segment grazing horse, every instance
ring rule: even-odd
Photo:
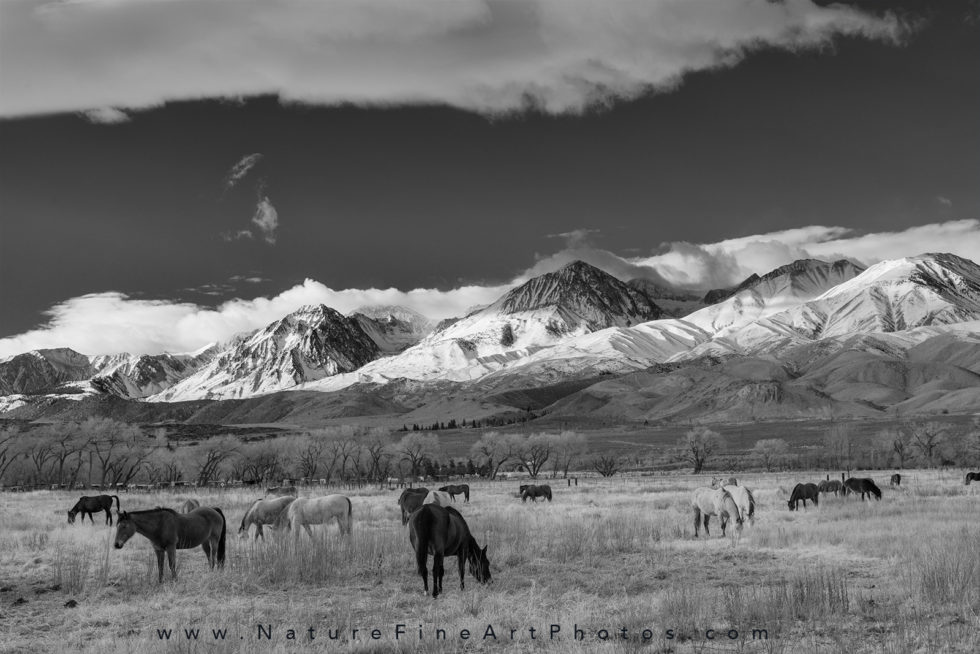
[[[703,518],[703,524],[706,534],[710,536],[709,527],[709,520],[711,516],[718,516],[721,522],[722,536],[724,536],[728,522],[733,518],[736,522],[736,532],[733,532],[733,537],[742,530],[743,516],[737,504],[729,491],[723,488],[716,489],[703,487],[694,490],[691,503],[694,513],[695,537],[699,537],[699,529]]]
[[[200,507],[201,506],[200,502],[196,499],[191,498],[185,500],[178,509],[180,513],[185,514],[190,512]]]
[[[251,525],[256,525],[255,539],[264,538],[263,525],[274,525],[284,510],[297,498],[288,495],[270,499],[259,499],[253,502],[243,517],[238,533],[240,538],[247,538],[248,532]]]
[[[113,498],[115,499],[117,511],[120,509],[119,497],[115,495],[101,495],[97,496],[83,496],[78,501],[67,513],[69,525],[74,523],[77,514],[82,513],[82,522],[86,514],[94,525],[93,512],[105,511],[106,517],[105,523],[111,526],[113,523],[111,512]]]
[[[749,524],[754,524],[755,501],[752,492],[744,486],[727,485],[722,488],[730,494],[738,507],[743,521],[748,520]]]
[[[465,498],[465,502],[469,502],[470,496],[470,488],[468,484],[460,484],[458,485],[449,485],[439,488],[439,491],[449,493],[453,501],[455,501],[455,496],[462,494]]]
[[[804,510],[806,507],[806,500],[811,500],[814,506],[818,506],[819,489],[817,485],[812,483],[798,483],[794,488],[787,505],[790,511],[799,509],[799,503],[802,499]]]
[[[891,474],[890,483],[891,486],[900,486],[902,478],[900,473],[896,473],[892,475]]]
[[[326,524],[332,519],[336,519],[341,535],[350,534],[352,529],[352,504],[349,498],[338,493],[325,496],[310,498],[298,498],[291,502],[275,523],[275,528],[283,526],[297,534],[301,525],[312,539],[314,535],[309,525],[316,524]]]
[[[475,539],[471,534],[467,524],[460,513],[452,507],[442,507],[435,504],[426,504],[412,514],[409,520],[409,537],[416,554],[417,569],[423,580],[425,593],[429,592],[427,565],[427,556],[433,554],[432,578],[433,576],[432,595],[435,599],[443,589],[444,556],[457,556],[461,590],[464,590],[464,564],[469,563],[470,573],[481,583],[488,583],[492,581],[486,546],[481,549]]]
[[[719,478],[713,477],[711,487],[714,488],[720,488],[724,486],[737,486],[738,484],[736,477],[731,477],[726,480]]]
[[[849,493],[860,493],[862,501],[865,499],[865,495],[874,495],[877,501],[881,499],[881,491],[871,478],[852,478],[846,480],[843,485],[843,494],[846,495]]]
[[[267,494],[275,496],[289,496],[298,497],[298,492],[295,485],[289,485],[287,486],[280,486],[266,489]]]
[[[527,485],[521,486],[521,492],[522,502],[526,502],[528,498],[532,498],[532,502],[536,502],[539,497],[546,499],[550,502],[552,501],[552,490],[550,486],[546,484],[541,485]]]
[[[453,503],[454,499],[448,492],[438,491],[430,491],[423,500],[422,504],[436,504],[440,506],[449,506]]]
[[[976,481],[980,482],[980,472],[967,472],[965,479],[965,485],[970,485],[972,481]]]
[[[828,493],[832,492],[835,496],[838,495],[842,487],[842,482],[838,480],[822,480],[817,485],[818,492]]]
[[[422,506],[423,502],[430,491],[424,487],[412,488],[403,490],[398,499],[398,504],[401,510],[402,521],[403,525],[407,525],[409,516],[416,510]]]
[[[226,520],[220,508],[201,507],[183,516],[171,509],[159,507],[154,509],[119,513],[114,547],[119,550],[136,532],[149,539],[156,553],[159,573],[159,582],[163,583],[163,559],[166,552],[173,579],[176,580],[175,549],[188,549],[201,546],[211,567],[223,567],[225,559]]]

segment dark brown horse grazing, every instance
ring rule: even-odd
[[[188,549],[201,546],[211,567],[223,567],[225,555],[226,522],[223,512],[217,507],[200,507],[183,516],[172,509],[159,507],[154,509],[119,513],[114,546],[119,550],[137,532],[149,539],[156,553],[159,573],[159,582],[163,583],[163,560],[165,551],[173,579],[176,580],[175,549]]]
[[[806,500],[810,500],[816,507],[818,504],[818,497],[819,493],[817,485],[812,483],[797,483],[793,490],[790,499],[788,502],[788,506],[791,511],[799,508],[799,501],[803,500],[803,507],[806,508]]]
[[[398,504],[401,510],[402,521],[403,525],[407,524],[410,515],[419,508],[420,508],[429,492],[429,489],[422,487],[417,488],[412,488],[403,490],[398,499]]]
[[[522,502],[525,502],[530,497],[534,503],[540,497],[546,499],[550,502],[552,501],[552,490],[550,486],[546,484],[541,485],[521,485],[521,492]]]
[[[78,501],[67,513],[68,517],[68,523],[71,524],[75,522],[75,518],[78,513],[82,513],[82,522],[86,514],[94,525],[93,512],[105,511],[106,517],[105,523],[111,526],[113,523],[111,512],[113,498],[115,499],[117,511],[120,509],[119,497],[115,495],[101,495],[97,496],[83,496]]]
[[[896,473],[892,475],[891,474],[890,483],[891,486],[900,486],[902,478],[900,473]]]
[[[980,472],[967,472],[965,479],[965,485],[970,485],[972,481],[976,481],[980,482]]]
[[[871,478],[852,478],[846,480],[843,485],[842,492],[845,495],[852,493],[860,493],[863,502],[866,494],[869,498],[873,495],[877,500],[881,500],[881,491]]]
[[[460,513],[451,507],[443,507],[432,504],[426,504],[412,514],[409,520],[409,537],[416,554],[417,567],[418,573],[422,576],[425,592],[429,592],[427,565],[427,556],[433,554],[432,578],[433,576],[432,595],[435,599],[443,589],[444,556],[457,556],[461,590],[464,590],[464,566],[468,561],[471,574],[481,583],[492,582],[490,569],[485,546],[481,549],[469,530],[468,526]]]
[[[455,501],[455,496],[462,494],[465,498],[465,502],[469,502],[470,496],[470,488],[468,484],[460,484],[458,485],[449,485],[439,488],[438,490],[448,493],[453,501]]]

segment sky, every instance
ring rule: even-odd
[[[580,258],[624,279],[642,277],[680,288],[703,290],[731,285],[799,258],[849,258],[862,264],[938,250],[980,260],[980,3],[974,0],[825,3],[808,0],[325,0],[62,0],[0,0],[0,358],[41,347],[70,347],[86,354],[184,352],[262,326],[308,303],[324,303],[346,313],[365,305],[400,304],[440,320],[490,302],[517,283]]]

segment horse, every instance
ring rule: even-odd
[[[802,499],[805,510],[807,499],[811,500],[814,506],[818,506],[819,489],[817,485],[812,483],[798,483],[794,488],[788,503],[789,510],[793,511],[799,509],[799,503]]]
[[[176,582],[175,550],[201,546],[212,569],[216,566],[223,567],[225,559],[226,519],[219,507],[200,507],[183,516],[171,509],[158,507],[154,509],[128,512],[119,512],[114,547],[119,550],[136,532],[149,539],[156,553],[159,573],[159,583],[163,583],[163,559],[166,552],[172,576]]]
[[[475,539],[471,534],[467,524],[460,513],[452,507],[442,507],[435,504],[426,504],[412,514],[409,520],[409,537],[416,554],[417,569],[423,580],[425,594],[429,592],[427,566],[427,556],[433,554],[432,578],[432,597],[436,598],[442,590],[444,571],[443,561],[445,556],[457,556],[460,581],[460,589],[464,590],[464,566],[468,561],[471,574],[481,583],[487,584],[492,581],[486,546],[481,549]]]
[[[833,493],[834,495],[838,495],[842,487],[842,482],[838,480],[822,480],[817,485],[818,492],[829,493]]]
[[[453,501],[455,501],[455,496],[462,494],[465,498],[464,502],[469,502],[470,496],[470,488],[468,484],[460,484],[458,485],[449,485],[439,488],[438,490],[449,494]]]
[[[890,483],[891,486],[901,486],[901,474],[896,473],[892,475],[891,474]]]
[[[352,504],[349,498],[338,493],[325,496],[309,498],[299,498],[292,501],[285,510],[281,512],[273,528],[284,526],[298,535],[298,527],[302,526],[312,539],[313,533],[309,525],[316,524],[326,524],[332,519],[336,519],[341,535],[350,534],[352,527]]]
[[[179,513],[185,514],[190,512],[200,507],[201,505],[199,501],[195,499],[191,498],[185,500],[178,509]]]
[[[743,521],[748,520],[749,524],[754,524],[755,501],[752,492],[745,486],[727,485],[722,488],[727,491],[732,497],[739,509]]]
[[[416,510],[421,507],[425,499],[429,492],[427,488],[421,487],[419,488],[411,488],[403,490],[398,499],[398,504],[401,510],[402,521],[403,525],[407,525],[409,516]]]
[[[737,486],[738,484],[736,477],[731,477],[726,480],[722,478],[717,478],[713,477],[711,487],[714,488],[720,488],[724,486]]]
[[[546,499],[550,502],[552,501],[552,490],[550,486],[546,484],[541,485],[527,485],[521,486],[521,492],[522,502],[526,502],[528,498],[532,498],[532,502],[536,502],[539,497]]]
[[[447,492],[439,491],[430,491],[423,500],[422,504],[436,504],[440,506],[448,506],[452,504],[454,500],[453,496]]]
[[[702,520],[706,535],[710,536],[709,527],[709,520],[711,516],[718,516],[721,522],[722,536],[724,536],[728,522],[733,518],[736,522],[736,533],[733,533],[733,537],[741,532],[743,523],[743,516],[731,493],[724,488],[713,489],[713,488],[702,487],[694,490],[691,503],[694,513],[695,538],[699,537],[699,530]]]
[[[243,518],[238,532],[240,538],[247,538],[248,532],[251,525],[256,525],[255,539],[264,538],[263,525],[267,524],[274,525],[282,513],[296,498],[292,496],[287,495],[275,498],[255,500],[246,512]]]
[[[289,485],[287,486],[280,486],[265,489],[268,495],[279,496],[289,496],[298,497],[298,492],[295,485]]]
[[[852,478],[847,479],[844,483],[842,491],[844,495],[851,493],[861,493],[861,499],[864,500],[866,494],[869,496],[874,495],[877,501],[881,499],[881,491],[873,481],[869,478]]]
[[[82,513],[82,522],[86,514],[94,525],[93,512],[105,511],[106,517],[105,523],[111,526],[113,523],[111,511],[113,498],[115,499],[117,511],[120,509],[119,497],[115,495],[101,495],[97,496],[83,496],[78,501],[67,513],[69,524],[74,524],[77,513]]]
[[[965,479],[965,485],[970,485],[972,481],[980,481],[980,472],[967,472]]]

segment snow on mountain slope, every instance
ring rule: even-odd
[[[100,372],[90,380],[91,386],[97,391],[116,395],[123,398],[142,399],[165,391],[197,371],[211,360],[216,353],[215,347],[210,347],[191,354],[168,354],[135,356],[127,355],[115,355],[108,357],[94,357],[93,364]]]
[[[581,261],[576,261],[552,273],[541,275],[510,291],[493,303],[431,334],[416,345],[395,356],[371,362],[354,374],[303,386],[308,390],[333,390],[357,382],[381,383],[398,378],[459,381],[473,380],[509,365],[543,348],[547,348],[571,338],[611,327],[626,327],[660,317],[661,311],[646,295],[604,272]]]
[[[38,393],[53,389],[66,383],[81,381],[89,378],[95,371],[88,357],[68,348],[37,350],[9,357],[0,361],[0,394],[5,395]]]
[[[398,306],[375,306],[373,307],[363,307],[351,313],[349,317],[355,319],[368,336],[374,341],[382,352],[393,353],[402,351],[416,344],[435,329],[436,322],[409,308]]]
[[[357,369],[380,354],[378,346],[363,330],[355,319],[348,318],[323,305],[304,307],[243,339],[219,354],[205,367],[171,388],[147,399],[154,401],[176,401],[196,399],[239,398],[288,389],[301,383]]]
[[[980,266],[970,261],[949,254],[928,254],[920,256],[883,262],[871,267],[856,277],[831,288],[814,299],[767,316],[741,328],[737,333],[727,332],[723,334],[734,346],[735,351],[751,352],[769,349],[782,338],[802,342],[855,333],[884,333],[904,331],[919,327],[955,324],[980,319]]]
[[[736,333],[749,324],[817,297],[832,288],[855,277],[863,269],[848,261],[842,260],[831,263],[812,260],[799,260],[776,269],[757,279],[744,282],[737,293],[717,304],[704,308],[686,316],[684,320],[701,328],[719,338]]]

